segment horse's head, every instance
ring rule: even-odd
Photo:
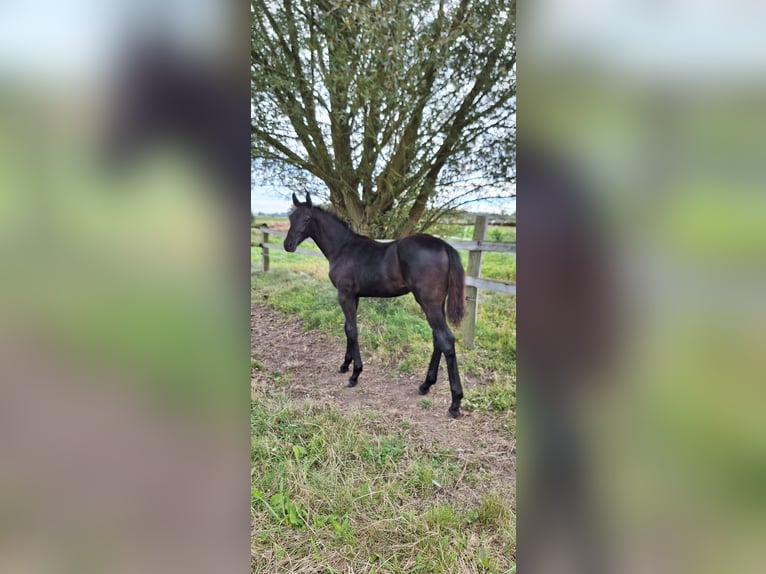
[[[313,233],[314,229],[314,222],[312,205],[310,197],[306,192],[306,203],[300,203],[293,192],[292,198],[295,208],[289,217],[290,223],[290,227],[287,235],[284,241],[284,249],[289,252],[294,252],[298,245]]]

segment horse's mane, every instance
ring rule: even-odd
[[[351,230],[350,226],[347,222],[343,220],[337,215],[331,211],[322,207],[318,206],[313,206],[312,209],[315,209],[325,214],[348,229]]]
[[[327,215],[332,219],[343,226],[347,229],[353,231],[348,223],[342,219],[337,215],[331,211],[325,208],[316,205],[312,205],[310,209],[315,210]],[[296,208],[294,205],[289,212],[290,215]]]

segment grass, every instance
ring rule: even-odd
[[[393,425],[382,422],[380,417],[346,416],[327,406],[320,407],[292,400],[280,391],[281,383],[258,362],[252,366],[269,392],[256,392],[251,411],[252,502],[253,524],[253,572],[480,572],[504,574],[515,572],[515,523],[510,485],[477,494],[476,487],[486,481],[486,471],[474,465],[460,465],[455,451],[440,447],[427,447],[411,441],[406,420]],[[461,373],[480,380],[480,385],[466,386],[463,410],[483,412],[500,432],[512,435],[515,428],[515,302],[511,296],[481,291],[475,349],[466,349],[460,341],[460,330],[455,328]],[[343,344],[343,318],[334,289],[327,278],[328,263],[322,258],[270,250],[270,271],[262,274],[260,248],[253,247],[253,299],[301,319],[307,328],[327,333]],[[391,371],[422,376],[431,355],[431,331],[412,295],[391,299],[363,299],[359,305],[359,329],[364,360],[374,360]],[[486,253],[483,277],[515,280],[515,258],[512,254]],[[421,409],[433,409],[433,398],[419,399]],[[316,249],[309,240],[302,247]],[[256,245],[261,233],[254,233]]]
[[[405,425],[399,427],[357,416],[348,417],[327,406],[297,405],[281,393],[262,393],[251,405],[252,510],[253,524],[253,572],[470,572],[505,573],[515,568],[515,518],[509,506],[509,492],[492,490],[472,502],[451,495],[463,484],[478,484],[482,479],[481,468],[458,466],[454,452],[427,450],[409,441]]]

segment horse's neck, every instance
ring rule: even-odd
[[[317,219],[316,232],[312,238],[322,252],[328,260],[332,261],[341,247],[356,236],[350,229],[332,217],[322,212],[317,212],[320,214]]]

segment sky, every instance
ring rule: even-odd
[[[276,213],[284,213],[288,211],[291,206],[291,199],[286,195],[290,193],[287,188],[252,186],[251,189],[251,211],[256,214],[260,212],[267,214]],[[509,199],[492,202],[484,202],[480,201],[470,205],[466,206],[466,210],[477,212],[499,212],[504,208],[507,214],[513,213],[516,209],[516,199]],[[284,192],[285,196],[279,195]]]

